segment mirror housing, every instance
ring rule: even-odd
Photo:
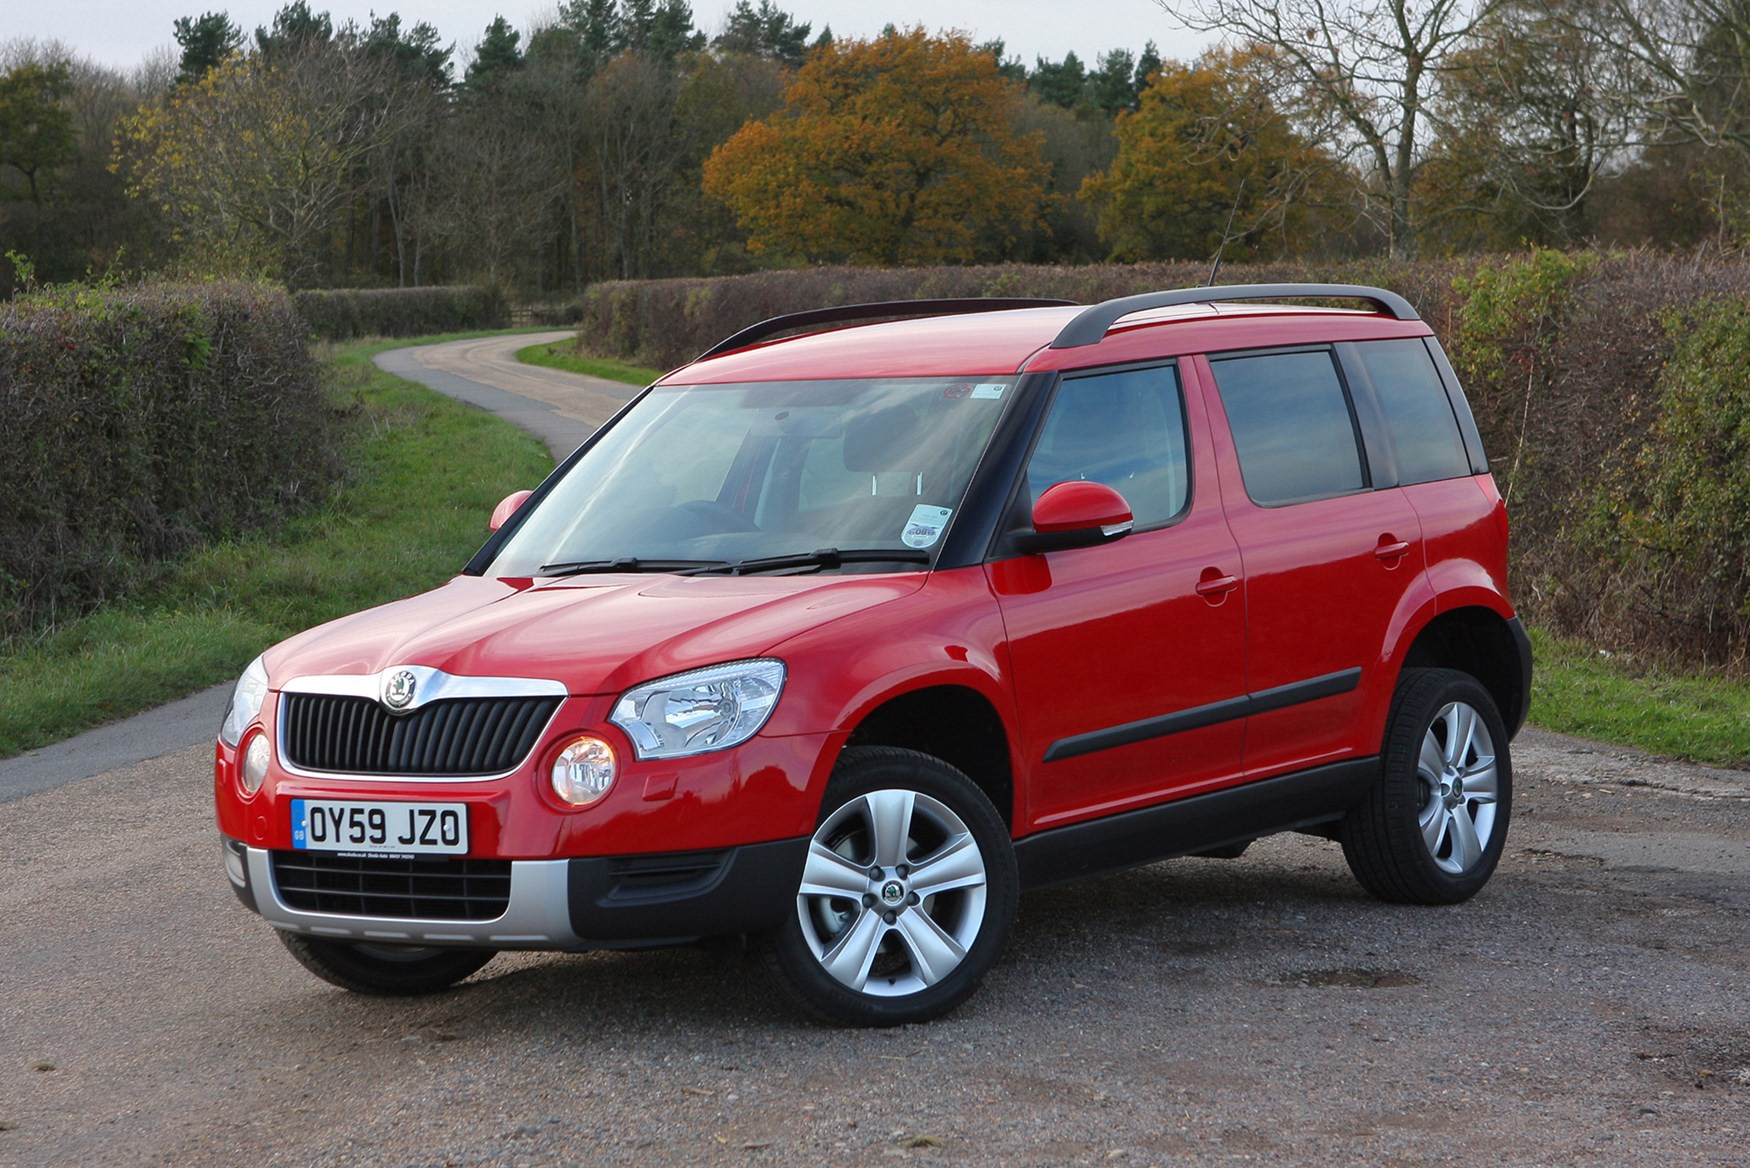
[[[1124,537],[1134,528],[1134,516],[1129,504],[1117,490],[1098,482],[1078,480],[1057,483],[1046,489],[1035,503],[1032,514],[1034,532],[1020,535],[1018,542],[1024,552],[1037,553],[1097,545]]]
[[[495,508],[489,520],[489,532],[496,532],[511,518],[533,492],[529,490],[519,490],[505,497]]]

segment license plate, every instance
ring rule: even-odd
[[[374,802],[306,799],[293,799],[291,806],[293,847],[298,849],[389,854],[465,854],[468,849],[466,804],[454,803]]]

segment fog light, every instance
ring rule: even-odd
[[[245,752],[242,769],[242,785],[246,793],[253,795],[259,790],[266,776],[271,753],[266,736],[261,733],[252,737]]]
[[[607,742],[595,737],[585,736],[573,740],[558,754],[551,771],[552,789],[559,799],[574,806],[586,806],[599,800],[606,794],[616,777],[617,761],[613,750]]]

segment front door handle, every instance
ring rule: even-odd
[[[1195,586],[1195,590],[1200,596],[1213,601],[1223,597],[1238,586],[1239,580],[1235,576],[1224,574],[1218,569],[1211,567],[1204,570],[1201,578]]]

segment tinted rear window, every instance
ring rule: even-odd
[[[1355,347],[1383,411],[1399,471],[1400,482],[1405,485],[1471,475],[1472,470],[1448,396],[1426,347],[1417,339],[1364,342]]]
[[[1365,481],[1352,411],[1330,352],[1322,350],[1217,359],[1211,363],[1237,448],[1245,486],[1250,499],[1262,505],[1277,505],[1348,493],[1365,488]]]

